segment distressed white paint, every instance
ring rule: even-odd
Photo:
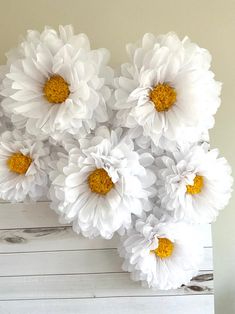
[[[57,215],[50,210],[47,201],[35,204],[16,204],[0,203],[0,314],[24,314],[63,313],[67,314],[74,313],[88,314],[92,313],[113,314],[150,314],[154,313],[169,314],[213,314],[213,270],[211,240],[211,231],[209,225],[199,227],[203,238],[205,258],[202,264],[200,273],[188,285],[176,290],[164,291],[145,289],[140,284],[130,280],[129,274],[122,271],[121,266],[122,261],[119,257],[116,250],[118,243],[117,237],[109,241],[101,239],[89,240],[75,234],[70,225],[64,226],[59,224]]]
[[[214,314],[213,305],[214,301],[212,295],[199,296],[177,296],[155,297],[129,297],[107,298],[70,299],[33,300],[33,301],[26,300],[18,301],[4,301],[0,302],[0,314],[40,314],[44,313],[49,314],[107,314],[168,314]]]
[[[166,291],[158,290],[154,290],[142,287],[138,282],[131,281],[128,273],[108,273],[61,275],[22,276],[16,277],[1,277],[0,284],[0,292],[1,290],[0,300],[7,300],[10,294],[12,299],[25,299],[78,298],[87,298],[116,297],[139,296],[152,296],[187,295],[211,294],[213,287],[212,272],[204,271],[194,278],[189,285],[180,288],[176,290],[170,290]]]
[[[99,238],[89,240],[73,232],[71,226],[62,226],[64,227],[40,228],[28,228],[22,229],[0,230],[0,252],[19,252],[42,251],[67,250],[91,249],[110,248],[117,248],[118,244],[118,237],[114,235],[114,238],[110,240],[106,240]],[[201,228],[201,233],[204,240],[204,246],[208,248],[211,247],[211,233],[210,227],[206,226],[208,228]]]

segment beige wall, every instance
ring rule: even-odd
[[[235,170],[235,156],[234,145],[235,129],[234,125],[235,105],[235,0],[180,0],[176,1],[170,0],[166,1],[152,0],[84,0],[0,0],[0,62],[4,62],[4,52],[16,44],[19,35],[24,34],[27,29],[34,28],[41,30],[45,24],[56,27],[60,24],[72,23],[77,32],[85,32],[91,39],[94,47],[106,47],[110,49],[112,54],[112,64],[115,65],[125,60],[125,43],[136,40],[146,32],[163,33],[173,29],[181,36],[188,35],[201,46],[210,50],[213,56],[213,68],[216,73],[216,78],[224,83],[222,95],[222,105],[216,117],[216,126],[211,132],[211,138],[212,146],[219,147],[221,153],[225,155]],[[235,203],[234,197],[228,207],[221,214],[213,229],[215,271],[216,269],[216,314],[235,314],[235,279],[235,249]]]

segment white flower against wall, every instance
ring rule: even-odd
[[[50,192],[50,196],[52,200],[52,207],[69,222],[73,222],[74,229],[78,232],[81,231],[83,235],[90,237],[100,235],[105,238],[111,238],[114,232],[123,228],[129,228],[132,220],[131,214],[141,217],[144,211],[148,211],[152,208],[149,199],[155,192],[152,187],[155,182],[155,176],[152,172],[149,167],[153,162],[153,157],[149,154],[145,153],[141,155],[134,151],[134,146],[132,142],[129,138],[122,135],[122,130],[110,131],[105,127],[99,127],[95,134],[86,139],[80,140],[80,146],[76,140],[73,145],[64,146],[68,153],[68,156],[60,154],[58,162],[53,162],[51,176],[52,185]]]
[[[22,41],[18,48],[7,55],[8,57],[7,69],[4,69],[4,78],[2,84],[1,93],[4,97],[2,105],[6,113],[12,120],[16,127],[21,128],[26,127],[27,131],[32,134],[39,134],[42,132],[49,136],[58,135],[58,133],[68,132],[72,134],[76,133],[83,136],[95,128],[101,123],[108,121],[109,117],[106,102],[109,98],[111,93],[110,86],[112,82],[112,70],[107,65],[109,58],[109,52],[105,49],[91,50],[89,40],[85,34],[74,35],[73,30],[71,26],[60,26],[59,33],[50,28],[46,28],[42,33],[35,31],[28,31],[26,39]]]
[[[46,195],[48,180],[48,171],[47,167],[49,159],[49,147],[42,142],[37,140],[34,138],[15,130],[12,132],[7,131],[2,134],[0,138],[0,198],[1,198],[7,201],[15,202],[19,202],[31,199],[35,201]]]
[[[161,222],[151,214],[146,221],[137,220],[135,228],[130,231],[128,236],[123,238],[119,250],[120,255],[124,258],[123,270],[131,272],[131,278],[136,281],[141,281],[143,285],[153,288],[165,290],[178,288],[183,284],[187,284],[198,272],[202,258],[202,247],[198,235],[192,226],[184,224],[185,223]]]
[[[218,149],[213,149],[208,151],[207,145],[202,145],[188,146],[188,145],[180,150],[172,152],[169,156],[164,156],[158,159],[157,158],[158,178],[157,182],[158,188],[158,194],[162,207],[167,209],[176,219],[184,219],[191,222],[200,223],[210,223],[216,219],[219,210],[223,209],[227,204],[231,195],[233,180],[231,174],[231,169],[224,157],[218,157]]]
[[[136,129],[141,128],[143,135],[149,137],[154,141],[156,145],[164,145],[164,139],[178,141],[184,139],[191,141],[197,141],[200,137],[202,132],[206,131],[214,126],[214,120],[213,116],[216,112],[220,104],[220,97],[221,84],[214,80],[214,75],[210,70],[211,56],[205,49],[200,48],[186,37],[182,41],[173,33],[168,33],[167,35],[155,36],[151,34],[145,34],[142,40],[134,44],[130,44],[126,47],[130,58],[130,63],[122,64],[120,76],[116,76],[115,83],[116,88],[115,95],[116,101],[112,107],[117,110],[116,121],[117,125],[123,126]]]

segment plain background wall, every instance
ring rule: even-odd
[[[73,24],[76,32],[85,32],[90,38],[93,47],[106,47],[112,52],[111,65],[116,65],[126,60],[125,47],[126,43],[135,41],[146,32],[152,32],[156,34],[163,33],[173,30],[181,36],[187,35],[194,41],[211,52],[213,59],[212,67],[216,74],[216,79],[224,83],[222,93],[222,104],[216,116],[215,128],[210,132],[212,146],[219,148],[222,155],[226,156],[235,170],[235,154],[234,145],[235,129],[234,125],[235,107],[235,0],[229,0],[142,0],[4,0],[0,0],[0,62],[5,63],[4,52],[16,45],[19,35],[24,35],[27,29],[35,29],[42,30],[45,24],[56,27],[60,24]],[[235,200],[234,196],[228,207],[222,212],[213,227],[215,278],[216,314],[235,314],[235,308],[235,256]]]

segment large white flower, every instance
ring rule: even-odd
[[[215,220],[219,210],[223,209],[227,204],[231,195],[232,186],[233,180],[231,176],[231,169],[225,158],[218,158],[218,149],[211,150],[205,145],[186,146],[177,151],[173,152],[171,156],[163,156],[156,160],[157,168],[159,169],[157,182],[158,186],[158,194],[162,207],[167,209],[176,219],[184,219],[188,221],[199,223],[209,223]]]
[[[123,238],[119,251],[120,255],[125,259],[123,265],[123,270],[130,272],[133,280],[138,281],[142,281],[142,285],[164,290],[179,288],[182,284],[188,284],[192,277],[197,274],[202,258],[202,248],[199,236],[194,228],[181,222],[176,223],[170,222],[161,222],[151,214],[146,221],[137,220],[135,228],[130,231],[128,236]]]
[[[109,131],[106,127],[101,127],[97,129],[95,134],[80,140],[80,145],[75,141],[65,145],[68,155],[60,153],[59,160],[52,163],[52,170],[50,175],[52,183],[50,191],[50,196],[52,200],[51,206],[55,210],[68,222],[73,222],[74,231],[81,232],[84,236],[93,237],[99,235],[105,238],[111,238],[115,231],[123,231],[123,229],[131,227],[131,214],[139,216],[143,215],[143,212],[151,209],[151,205],[148,198],[154,195],[154,190],[152,186],[155,182],[155,176],[149,168],[153,162],[153,157],[147,153],[140,155],[134,151],[134,146],[131,140],[127,137],[122,135],[122,130]]]
[[[47,170],[47,166],[49,158],[49,148],[44,143],[16,130],[12,132],[7,131],[2,134],[0,138],[0,198],[1,198],[7,201],[15,202],[19,202],[30,199],[37,200],[46,195],[48,177]]]
[[[208,51],[199,47],[193,43],[186,37],[181,41],[174,32],[156,37],[151,34],[145,34],[141,42],[134,44],[128,44],[127,49],[130,59],[130,63],[122,64],[120,76],[115,79],[115,97],[116,101],[113,105],[114,109],[118,111],[116,117],[116,123],[122,126],[136,129],[141,128],[140,132],[145,136],[150,136],[156,145],[164,145],[164,140],[178,141],[184,138],[188,141],[198,141],[202,133],[213,126],[214,122],[213,116],[216,112],[220,104],[220,96],[221,84],[214,80],[214,75],[210,70],[211,57]]]
[[[81,137],[98,125],[108,120],[109,118],[106,102],[110,96],[110,89],[109,85],[112,81],[112,70],[107,65],[109,58],[109,52],[105,49],[91,50],[89,40],[85,34],[74,35],[73,30],[71,26],[59,26],[59,33],[52,29],[46,27],[42,33],[35,31],[28,31],[26,39],[22,42],[18,48],[7,55],[8,59],[7,67],[2,70],[5,77],[2,83],[1,93],[5,98],[2,103],[4,110],[11,118],[14,124],[19,128],[26,127],[27,131],[32,134],[38,134],[42,132],[48,135],[57,136],[65,131],[72,134],[79,133]]]

